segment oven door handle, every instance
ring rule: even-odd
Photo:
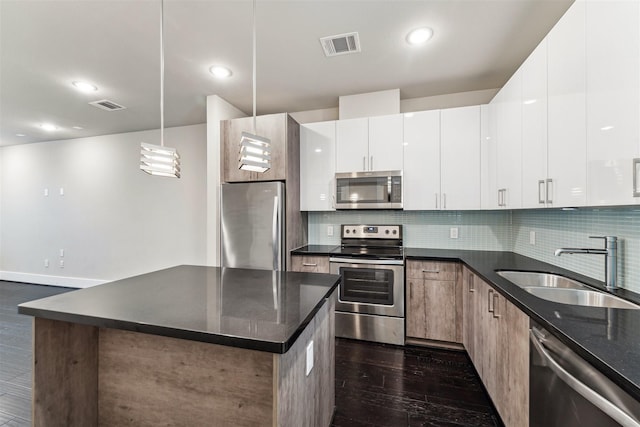
[[[611,418],[625,427],[640,427],[640,424],[617,406],[573,376],[558,363],[553,358],[546,350],[542,341],[538,336],[537,331],[530,329],[530,340],[535,350],[543,359],[546,365],[564,382],[571,388]]]
[[[374,265],[404,265],[404,260],[398,259],[356,259],[334,258],[329,258],[331,263],[353,264]]]

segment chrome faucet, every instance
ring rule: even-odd
[[[605,243],[605,249],[579,248],[560,248],[555,251],[555,256],[559,256],[563,254],[596,254],[605,255],[605,282],[607,290],[613,290],[618,288],[617,279],[617,236],[590,236],[590,238],[597,238],[604,239]]]

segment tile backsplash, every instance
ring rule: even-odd
[[[344,224],[402,224],[404,228],[404,244],[408,247],[511,251],[562,267],[604,281],[604,257],[599,255],[572,255],[554,256],[555,249],[562,247],[601,248],[604,244],[600,239],[590,239],[589,236],[616,235],[619,239],[619,279],[622,287],[640,293],[640,207],[621,207],[617,208],[583,208],[575,210],[543,209],[538,210],[496,211],[355,211],[309,212],[309,244],[340,244],[339,225]],[[450,239],[450,231],[453,227],[458,228],[458,239]],[[328,226],[334,226],[334,236],[327,236]],[[535,232],[535,244],[530,244],[531,232]]]

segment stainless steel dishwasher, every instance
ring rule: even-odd
[[[619,426],[640,427],[640,403],[633,398],[538,324],[532,321],[530,331],[530,427],[600,427]]]

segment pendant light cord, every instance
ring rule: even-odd
[[[164,18],[164,2],[165,1],[161,0],[161,6],[160,29],[160,105],[161,119],[160,140],[161,144],[160,145],[164,147]]]
[[[253,0],[253,21],[252,50],[252,59],[253,63],[252,68],[252,80],[253,102],[253,126],[254,134],[257,133],[256,122],[256,0]]]

